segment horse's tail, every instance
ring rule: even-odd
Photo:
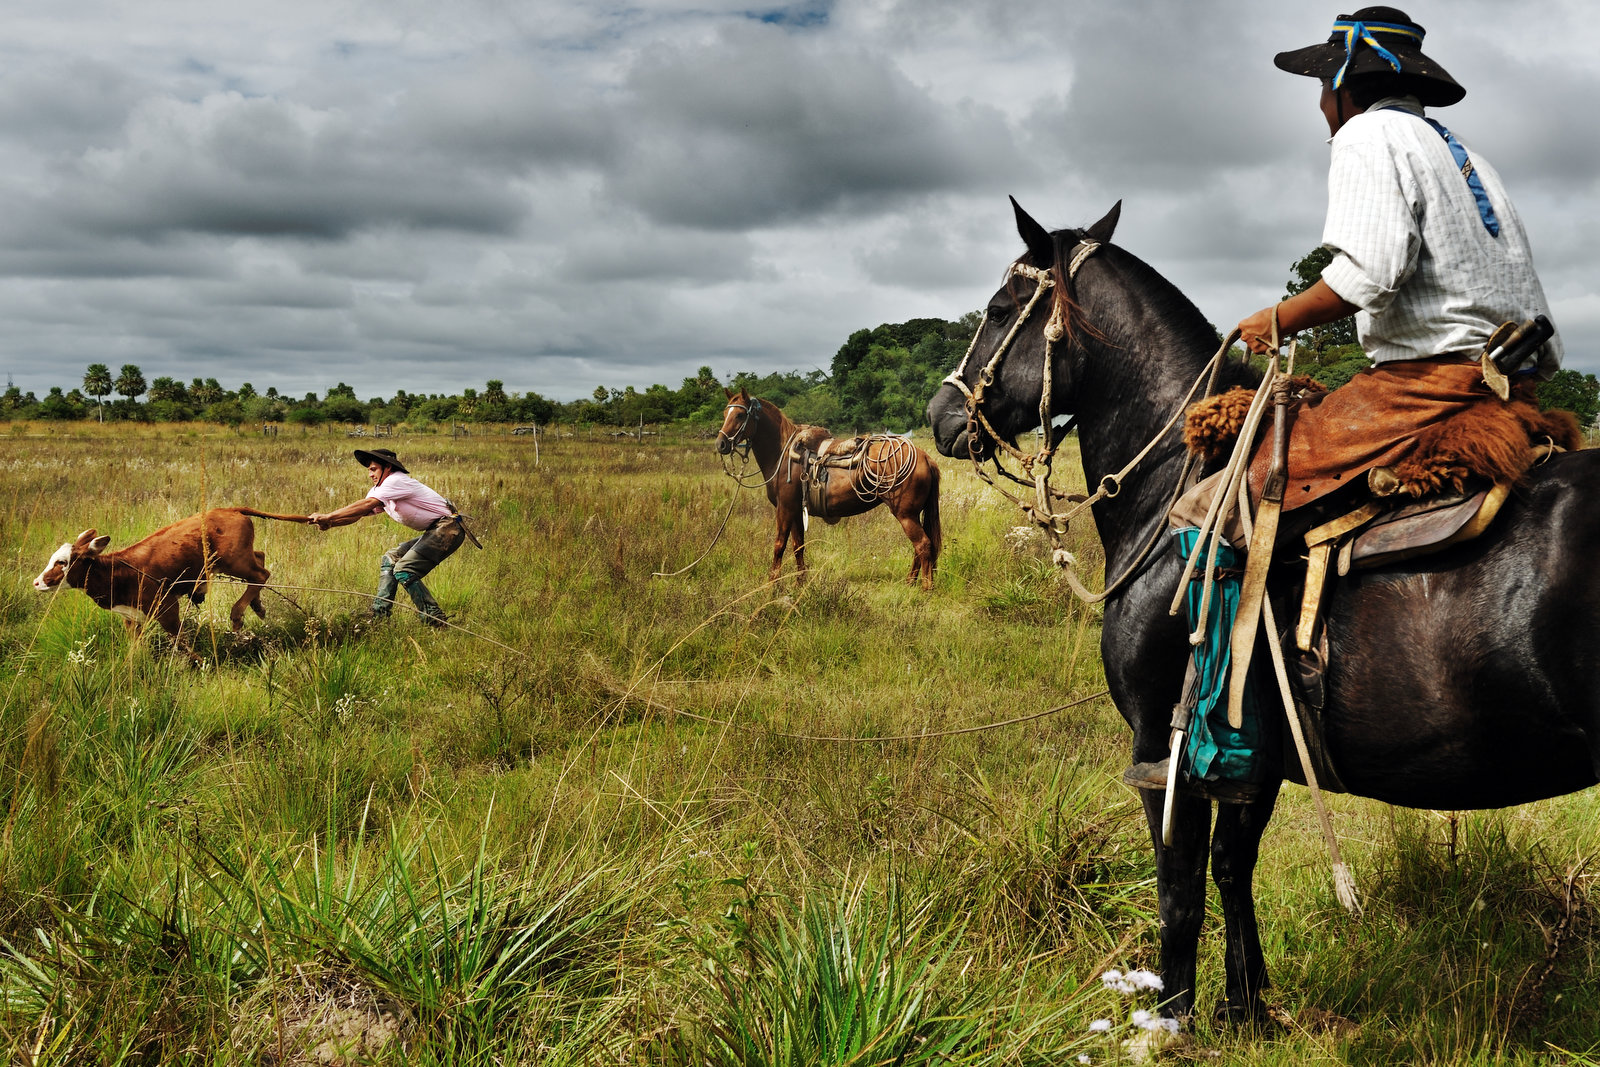
[[[922,516],[922,525],[931,542],[933,559],[935,563],[941,551],[942,543],[942,529],[939,506],[941,472],[937,464],[930,456],[927,460],[930,478],[930,485]]]

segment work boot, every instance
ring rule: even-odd
[[[1163,759],[1159,761],[1135,763],[1129,766],[1122,774],[1122,780],[1124,784],[1137,789],[1165,790],[1167,785],[1169,760]]]
[[[371,613],[376,618],[388,618],[394,603],[394,599],[398,592],[399,584],[394,572],[393,564],[385,555],[380,564],[380,581],[371,604]]]
[[[1221,803],[1245,804],[1253,801],[1260,793],[1260,784],[1240,781],[1198,779],[1187,775],[1180,779],[1179,791],[1189,795],[1199,795]],[[1169,772],[1169,758],[1158,761],[1131,764],[1122,774],[1123,784],[1139,789],[1163,791],[1167,788]]]
[[[447,616],[421,580],[420,576],[407,574],[399,577],[399,581],[411,598],[424,625],[433,628],[444,628],[448,621]]]

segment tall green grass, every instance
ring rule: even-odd
[[[1070,1063],[1118,1061],[1135,1006],[1098,983],[1104,969],[1156,966],[1155,872],[1137,799],[1117,782],[1127,734],[1107,700],[987,733],[952,732],[1040,711],[1102,690],[1099,612],[1076,603],[1004,500],[946,461],[945,551],[932,595],[903,585],[910,545],[883,513],[810,530],[811,582],[765,585],[773,516],[759,493],[734,489],[703,439],[545,438],[538,459],[526,438],[404,436],[391,442],[412,469],[463,507],[487,548],[464,547],[428,580],[458,628],[434,634],[403,614],[376,628],[364,618],[379,553],[407,535],[382,518],[328,533],[257,519],[256,536],[274,576],[265,619],[231,634],[226,614],[239,589],[221,581],[183,620],[196,668],[160,634],[136,638],[76,591],[41,597],[26,586],[55,546],[93,525],[120,546],[202,507],[237,503],[285,513],[329,508],[365,491],[349,440],[322,432],[269,439],[173,429],[75,427],[74,434],[12,437],[0,461],[0,529],[8,577],[0,588],[0,1059],[34,1064],[231,1063]],[[1600,1057],[1600,959],[1591,903],[1600,804],[1592,794],[1454,820],[1334,797],[1334,818],[1367,898],[1367,918],[1353,924],[1334,901],[1305,795],[1288,791],[1265,841],[1257,894],[1282,1030],[1214,1032],[1202,1016],[1185,1055],[1243,1063],[1593,1062]],[[1211,916],[1202,956],[1202,1006],[1221,996],[1220,915]],[[705,550],[732,499],[727,532],[691,572],[661,580]],[[1086,523],[1073,548],[1088,569],[1100,558]]]

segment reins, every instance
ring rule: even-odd
[[[962,376],[987,322],[987,309],[961,362],[944,380],[966,395],[968,450],[976,475],[1018,506],[1051,539],[1053,561],[1064,569],[1072,592],[1087,604],[1101,603],[1124,585],[1143,566],[1159,543],[1164,526],[1159,522],[1133,562],[1098,594],[1086,589],[1074,571],[1075,558],[1063,541],[1073,520],[1102,500],[1114,498],[1121,492],[1124,480],[1152,453],[1181,420],[1202,383],[1208,381],[1207,396],[1215,389],[1226,355],[1238,333],[1226,338],[1213,357],[1207,362],[1169,420],[1120,471],[1101,477],[1094,492],[1087,496],[1057,491],[1050,486],[1054,452],[1066,435],[1065,428],[1058,436],[1053,425],[1053,357],[1055,344],[1067,335],[1066,310],[1070,303],[1064,291],[1054,298],[1051,317],[1044,327],[1045,344],[1039,408],[1041,443],[1039,451],[1030,454],[1010,444],[991,424],[982,407],[986,391],[994,382],[998,367],[1044,293],[1056,288],[1058,268],[1040,269],[1019,262],[1012,265],[1008,276],[1033,279],[1037,286],[1015,322],[969,389]],[[1031,503],[999,485],[984,467],[977,451],[979,427],[997,447],[1012,456],[1032,480],[1011,473],[1002,466],[998,452],[992,458],[996,470],[1014,482],[1035,489]],[[1087,260],[1101,247],[1100,242],[1085,237],[1076,245],[1064,274],[1069,285]],[[1194,457],[1186,456],[1168,507],[1181,496],[1194,468]],[[1054,511],[1057,500],[1075,504],[1068,511]]]

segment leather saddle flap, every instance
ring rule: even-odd
[[[1373,524],[1356,536],[1352,547],[1351,564],[1358,567],[1371,567],[1421,554],[1475,537],[1491,521],[1508,494],[1509,486],[1497,485],[1471,494],[1450,494],[1409,504],[1379,517]]]

